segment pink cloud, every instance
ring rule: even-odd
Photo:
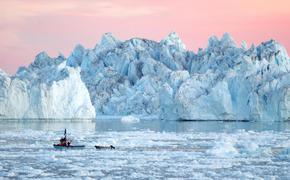
[[[272,38],[276,39],[290,50],[290,38],[289,34],[290,24],[290,1],[286,0],[230,0],[210,1],[184,0],[180,1],[172,0],[162,0],[158,1],[152,0],[97,0],[99,1],[87,0],[82,1],[74,0],[58,0],[44,1],[28,0],[24,1],[16,0],[0,1],[0,68],[10,73],[14,73],[19,65],[27,65],[32,62],[35,55],[40,51],[45,50],[54,57],[61,51],[67,56],[78,42],[89,48],[94,46],[105,32],[111,32],[121,39],[125,39],[133,37],[142,37],[156,40],[158,41],[172,31],[176,31],[185,43],[189,49],[195,50],[199,47],[206,47],[208,37],[214,34],[220,36],[225,32],[230,32],[238,43],[245,39],[249,43],[258,43]]]

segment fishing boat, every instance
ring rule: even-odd
[[[68,139],[66,133],[66,128],[64,132],[64,137],[60,138],[59,143],[57,144],[53,144],[54,148],[59,149],[78,149],[83,148],[86,146],[84,145],[73,145],[71,144],[72,140]]]
[[[80,149],[85,148],[85,145],[73,145],[65,146],[57,144],[52,145],[55,147],[53,148],[60,149]]]
[[[108,146],[100,146],[96,145],[95,148],[99,150],[104,149],[114,149],[116,148],[112,145]]]

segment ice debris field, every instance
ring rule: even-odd
[[[270,40],[259,45],[247,47],[244,42],[241,47],[237,45],[229,34],[225,34],[221,39],[214,36],[209,39],[207,47],[196,52],[188,51],[176,33],[172,33],[159,42],[140,38],[134,38],[123,41],[117,39],[112,34],[108,33],[103,35],[100,42],[93,49],[86,49],[81,45],[77,45],[69,57],[59,56],[51,59],[44,51],[37,55],[34,62],[27,67],[20,67],[15,75],[10,76],[0,70],[0,118],[94,118],[99,115],[142,115],[157,116],[161,119],[174,120],[180,119],[189,120],[246,120],[281,121],[290,119],[290,60],[284,47],[274,40]]]
[[[181,179],[289,179],[290,175],[290,134],[289,130],[266,130],[260,131],[256,129],[248,130],[239,129],[233,130],[236,123],[220,123],[212,124],[208,122],[189,122],[184,124],[177,122],[168,127],[168,122],[161,123],[158,130],[157,120],[152,122],[140,122],[139,125],[133,124],[126,124],[122,125],[112,122],[107,126],[112,130],[106,130],[106,123],[102,124],[86,123],[43,123],[38,122],[21,124],[17,123],[2,123],[0,129],[0,178],[18,178],[22,179],[35,178],[53,179],[57,178],[116,179],[162,179],[166,178]],[[76,143],[80,142],[86,145],[85,149],[79,150],[55,150],[51,144],[63,134],[63,127],[70,128],[69,135]],[[97,150],[93,147],[97,144],[102,145],[113,144],[116,150]],[[236,125],[240,127],[249,125],[254,126],[248,122]],[[180,128],[180,131],[170,130],[170,128]],[[198,130],[190,130],[198,125]],[[201,129],[206,127],[210,132]],[[126,128],[122,130],[116,129],[121,127]],[[263,124],[257,124],[258,128]],[[270,125],[270,129],[274,127]]]

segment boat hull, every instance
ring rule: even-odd
[[[111,145],[109,146],[95,146],[95,148],[99,150],[102,149],[115,149],[115,147]]]
[[[59,149],[80,149],[85,148],[85,145],[76,145],[64,146],[58,145],[54,145],[53,144],[54,148]]]

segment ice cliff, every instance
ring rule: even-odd
[[[37,55],[35,61],[27,68],[21,66],[15,76],[10,77],[2,71],[0,73],[0,118],[48,118],[52,119],[59,118],[95,118],[95,110],[91,103],[88,91],[84,83],[82,82],[80,74],[80,68],[72,68],[66,65],[66,61],[64,57],[59,57],[55,59],[52,59],[44,52]]]
[[[260,120],[265,121],[290,120],[290,60],[285,49],[280,44],[273,40],[264,42],[257,46],[246,47],[245,43],[240,47],[236,44],[229,34],[225,34],[222,38],[213,37],[209,39],[207,48],[199,49],[197,53],[188,51],[176,33],[172,33],[159,42],[138,38],[134,38],[124,41],[116,39],[110,32],[103,35],[99,43],[92,49],[86,49],[78,44],[68,58],[61,56],[52,59],[45,53],[40,53],[28,68],[21,67],[15,75],[10,77],[0,70],[0,116],[6,118],[75,118],[79,117],[90,118],[100,115],[157,115],[162,119],[173,120],[177,119],[200,120]]]

